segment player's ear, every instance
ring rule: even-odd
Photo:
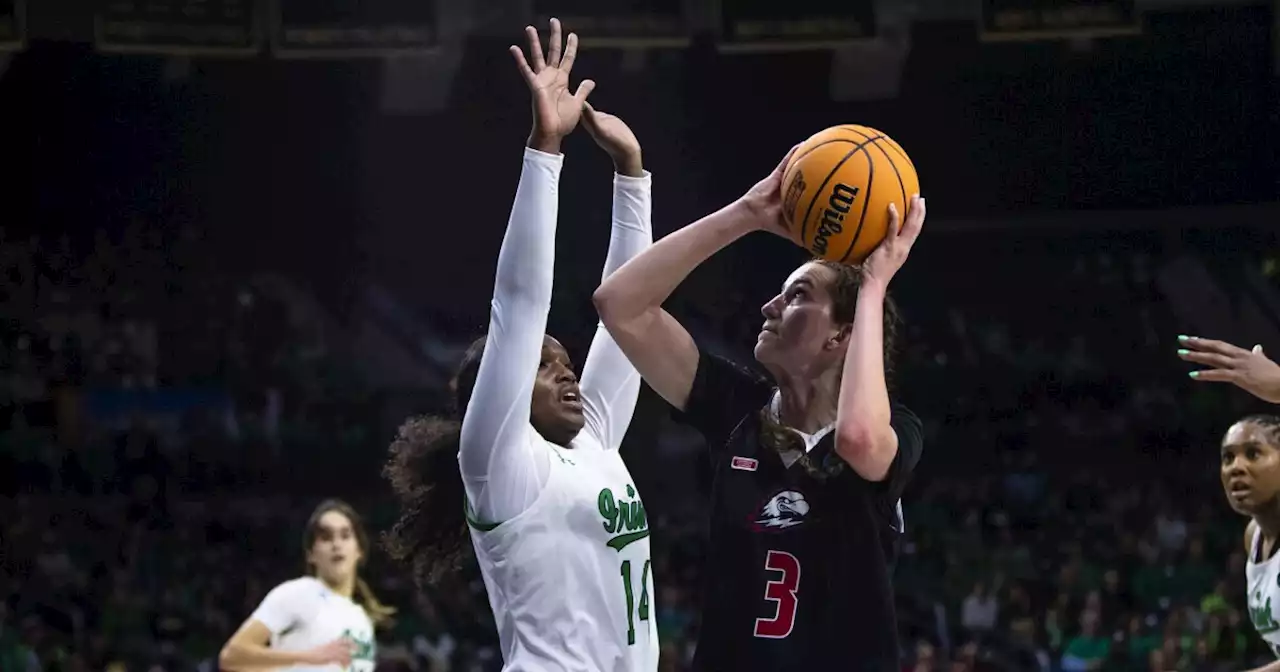
[[[827,349],[836,349],[842,347],[847,347],[850,341],[853,326],[852,324],[840,325],[836,332],[829,340],[827,344]]]

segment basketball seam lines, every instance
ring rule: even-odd
[[[878,140],[887,137],[882,135],[872,137],[855,125],[845,125],[841,127],[852,133],[856,133],[867,140],[858,146],[868,160],[868,178],[865,187],[864,204],[858,225],[844,254],[841,258],[841,263],[847,263],[848,256],[856,245],[865,224],[865,215],[869,207],[872,186],[875,173],[875,166],[869,152],[865,149],[868,144],[874,145]],[[889,163],[893,163],[892,158]]]
[[[806,210],[802,225],[800,239],[804,241],[812,211],[817,199],[840,167],[859,151],[865,152],[864,147],[868,142],[862,142],[849,152],[834,166],[815,191]],[[871,174],[874,175],[874,168],[870,166],[871,162],[869,154],[867,156]],[[839,142],[853,142],[846,140],[832,140],[821,144]],[[858,230],[859,233],[863,224],[860,219]],[[806,243],[806,248],[810,253],[814,252]],[[864,202],[863,218],[865,217],[866,203]],[[870,179],[866,187],[869,191]],[[855,232],[855,242],[857,234]]]

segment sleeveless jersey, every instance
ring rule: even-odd
[[[534,504],[514,518],[491,527],[471,520],[471,536],[497,625],[506,672],[653,672],[657,669],[659,648],[652,602],[653,590],[648,519],[628,470],[617,450],[605,450],[584,431],[569,450],[536,438],[551,453],[549,478]]]
[[[1276,656],[1280,659],[1280,554],[1273,553],[1270,558],[1261,559],[1263,533],[1255,530],[1246,566],[1247,592],[1247,606],[1250,619],[1258,633]]]

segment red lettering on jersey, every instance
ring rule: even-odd
[[[758,467],[758,461],[754,459],[738,456],[734,456],[731,461],[731,468],[738,470],[749,471],[755,472]]]
[[[797,592],[800,579],[801,567],[799,560],[793,555],[782,551],[770,550],[767,555],[765,569],[782,574],[778,580],[769,580],[766,585],[765,600],[775,603],[775,615],[771,618],[756,618],[754,636],[761,638],[780,639],[788,637],[794,627],[798,604]]]

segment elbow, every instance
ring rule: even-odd
[[[612,329],[621,325],[623,321],[618,298],[610,283],[606,281],[593,292],[592,301],[599,317],[606,327]]]
[[[835,448],[838,455],[865,480],[873,482],[883,481],[887,476],[897,453],[897,438],[892,428],[887,426],[881,430],[864,426],[853,425],[838,427],[835,439]]]

